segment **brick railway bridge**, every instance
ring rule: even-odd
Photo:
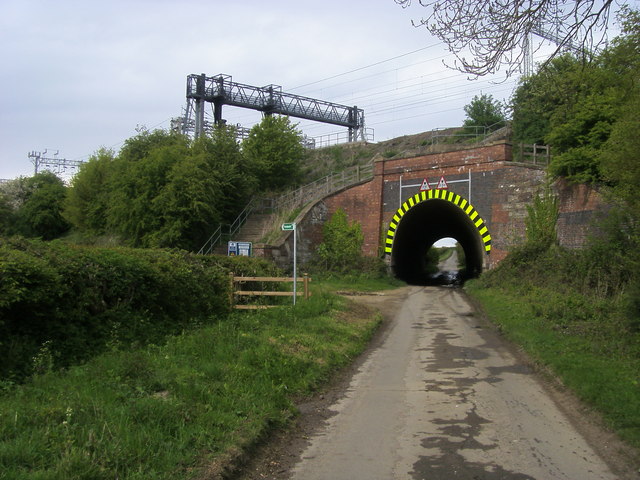
[[[322,240],[322,226],[338,208],[345,210],[350,220],[360,222],[364,238],[363,253],[368,256],[385,256],[396,276],[408,281],[424,276],[425,252],[439,239],[451,237],[460,243],[465,253],[467,272],[476,273],[494,266],[505,257],[509,250],[524,238],[527,207],[544,186],[546,162],[519,162],[513,160],[512,145],[504,140],[492,144],[432,153],[408,158],[374,159],[372,176],[309,203],[309,195],[301,193],[302,202],[308,202],[297,218],[299,261],[308,260]],[[560,214],[557,227],[560,245],[577,249],[585,243],[595,213],[602,210],[603,204],[596,190],[586,185],[573,185],[557,180],[552,187],[558,198]],[[254,250],[258,255],[271,256],[280,263],[286,263],[291,256],[293,236],[289,233],[278,247],[255,244]]]

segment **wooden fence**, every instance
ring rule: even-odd
[[[230,305],[236,309],[261,309],[270,308],[283,305],[260,305],[236,304],[236,297],[288,296],[293,297],[294,291],[273,291],[255,290],[249,291],[241,290],[241,285],[250,282],[289,282],[294,283],[294,277],[254,277],[236,276],[232,273],[229,274],[230,288]],[[308,299],[310,295],[309,283],[311,282],[311,278],[305,273],[302,277],[298,277],[295,281],[302,282],[304,290],[300,291],[296,288],[296,296]]]
[[[535,165],[548,165],[552,157],[550,145],[526,144],[520,144],[518,148],[514,149],[514,160],[525,163],[532,163]]]

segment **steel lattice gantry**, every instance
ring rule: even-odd
[[[282,92],[281,86],[273,85],[258,87],[233,82],[231,76],[222,74],[208,78],[205,74],[192,74],[187,77],[187,109],[182,128],[194,128],[196,137],[203,133],[205,126],[205,103],[212,103],[214,111],[214,120],[216,124],[222,122],[222,106],[227,105],[253,109],[269,114],[279,114],[342,126],[349,128],[349,141],[365,140],[364,111],[361,109]]]

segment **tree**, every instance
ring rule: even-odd
[[[106,149],[100,149],[91,156],[88,161],[82,164],[78,172],[73,178],[68,193],[64,209],[64,216],[76,229],[98,235],[106,233],[107,217],[107,211],[109,207],[110,180],[113,176],[114,168],[114,152]]]
[[[484,127],[482,132],[475,131],[472,133],[483,133],[486,131],[493,131],[504,126],[506,119],[503,104],[499,101],[493,99],[492,95],[483,94],[474,96],[470,104],[466,105],[464,108],[467,118],[464,122],[464,127],[469,130],[477,130],[477,127]]]
[[[280,190],[296,184],[301,179],[301,162],[304,156],[305,152],[301,142],[301,134],[290,121],[288,117],[269,115],[264,117],[262,121],[251,129],[248,137],[242,142],[242,150],[246,160],[258,182],[258,189],[263,190]]]
[[[15,216],[15,223],[16,233],[29,237],[39,237],[45,240],[50,240],[58,237],[67,232],[70,226],[64,218],[62,213],[66,195],[66,188],[61,179],[51,172],[45,171],[25,180],[25,199],[18,209]]]
[[[14,212],[11,206],[10,200],[7,195],[0,191],[0,236],[9,235],[11,230],[12,220]]]
[[[146,143],[148,138],[145,133],[133,140],[130,145],[141,139],[145,149],[136,150],[136,155],[131,155],[130,150],[125,150],[124,155],[119,155],[114,165],[115,170],[113,180],[110,184],[109,206],[107,216],[109,230],[118,234],[133,247],[146,247],[155,246],[148,240],[162,225],[162,212],[154,201],[168,185],[170,181],[170,173],[175,165],[184,160],[188,155],[188,139],[182,136],[165,132],[154,132],[155,145]]]
[[[165,247],[169,246],[192,250],[200,248],[209,236],[214,225],[222,223],[231,223],[248,201],[247,194],[252,181],[243,170],[243,160],[232,128],[217,127],[213,133],[212,137],[202,136],[191,146],[186,157],[174,164],[169,172],[166,185],[152,201],[152,209],[159,217],[159,226],[146,237],[145,244],[152,246]]]
[[[245,161],[232,128],[217,127],[211,136],[205,135],[193,141],[185,136],[161,130],[150,132],[143,130],[127,141],[117,156],[107,150],[100,150],[83,165],[73,181],[66,204],[65,215],[78,230],[92,235],[117,234],[123,242],[136,247],[162,247],[198,250],[218,224],[231,223],[248,202],[248,196],[257,182]]]
[[[544,144],[547,136],[551,129],[551,118],[556,110],[563,106],[575,103],[574,97],[577,92],[576,72],[584,71],[577,60],[568,54],[552,59],[545,67],[540,69],[533,75],[521,79],[511,101],[511,108],[513,112],[512,124],[513,138],[514,143]]]
[[[553,32],[558,24],[564,27],[559,36],[559,43],[552,57],[560,53],[566,45],[576,44],[583,52],[591,51],[606,40],[606,31],[614,0],[532,0],[528,1],[496,0],[419,0],[419,4],[428,9],[428,15],[417,23],[427,28],[430,33],[446,44],[456,58],[455,68],[475,76],[480,76],[497,72],[503,64],[507,66],[507,77],[516,72],[528,54],[528,41],[530,34],[540,32]],[[408,8],[411,4],[411,0],[394,0],[398,4]]]
[[[640,148],[640,120],[638,116],[640,109],[640,89],[636,88],[633,97],[625,107],[622,113],[612,127],[611,135],[604,146],[601,156],[602,168],[605,178],[612,186],[616,198],[623,202],[630,211],[637,212],[640,205],[637,189],[640,184],[640,163],[638,159]]]
[[[611,46],[595,57],[593,62],[586,64],[569,55],[555,58],[535,74],[522,80],[514,95],[512,102],[513,116],[513,142],[532,143],[546,143],[552,145],[553,155],[549,170],[552,176],[563,176],[573,181],[593,183],[602,182],[601,153],[618,118],[638,88],[637,80],[640,69],[640,24],[637,12],[625,12],[625,28],[622,35],[613,41]]]
[[[217,126],[210,137],[206,136],[202,137],[193,145],[192,150],[194,155],[202,153],[208,156],[208,171],[210,175],[215,175],[219,184],[217,188],[219,193],[216,202],[216,209],[220,217],[220,222],[232,223],[240,212],[247,205],[250,196],[254,195],[257,189],[258,181],[250,163],[245,158],[238,143],[235,129],[231,127]]]

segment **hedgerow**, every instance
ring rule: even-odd
[[[179,333],[194,326],[213,322],[230,311],[228,271],[246,275],[274,274],[276,269],[271,263],[258,259],[233,259],[198,256],[179,250],[145,250],[126,248],[100,248],[76,246],[58,242],[49,243],[15,238],[0,240],[0,359],[0,379],[19,381],[40,369],[64,367],[81,362],[109,348],[120,348],[161,342],[166,336]]]

